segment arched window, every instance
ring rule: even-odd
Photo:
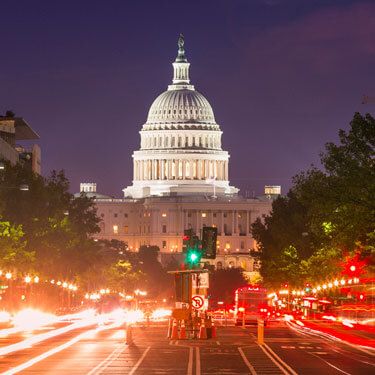
[[[221,261],[220,261],[216,263],[216,269],[221,270],[223,267],[223,265]]]

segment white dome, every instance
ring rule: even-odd
[[[150,108],[146,124],[149,125],[153,124],[172,123],[191,123],[215,125],[215,120],[212,108],[208,101],[201,93],[189,88],[183,88],[179,89],[169,90],[164,92],[156,98]]]

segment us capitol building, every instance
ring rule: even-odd
[[[117,239],[126,242],[130,250],[137,251],[141,245],[156,245],[160,248],[162,261],[168,258],[167,254],[181,253],[184,229],[193,228],[198,235],[203,226],[214,226],[218,227],[217,259],[209,261],[218,268],[231,267],[241,267],[251,274],[257,269],[248,251],[257,247],[250,233],[251,224],[258,217],[270,212],[274,187],[268,187],[270,194],[258,198],[246,199],[238,195],[239,190],[229,184],[229,153],[223,150],[221,142],[222,132],[216,122],[212,108],[207,99],[190,84],[189,70],[190,64],[185,56],[184,40],[181,35],[178,41],[178,54],[173,64],[173,80],[166,90],[155,99],[149,110],[147,120],[140,132],[140,149],[133,153],[133,184],[123,189],[124,198],[117,199],[96,193],[96,183],[81,183],[81,191],[94,198],[102,221],[100,225],[101,232],[95,237],[105,239]]]

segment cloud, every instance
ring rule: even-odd
[[[305,68],[311,67],[322,72],[330,72],[337,69],[344,69],[354,63],[361,63],[357,59],[366,58],[375,59],[375,24],[374,20],[375,4],[364,3],[343,7],[333,7],[321,9],[303,18],[283,26],[275,27],[262,34],[248,38],[245,42],[249,60],[255,62],[274,66],[276,60],[283,66],[288,64],[299,65]]]

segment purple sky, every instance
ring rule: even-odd
[[[78,191],[79,182],[97,182],[99,192],[120,196],[122,188],[132,183],[132,151],[139,148],[139,132],[152,102],[170,83],[172,75],[171,63],[176,55],[178,33],[184,33],[187,56],[191,64],[191,81],[209,100],[223,132],[223,147],[230,152],[230,179],[233,185],[257,194],[261,193],[265,184],[281,184],[285,193],[290,186],[292,176],[319,160],[318,156],[326,141],[336,141],[339,127],[347,129],[354,112],[374,112],[375,106],[360,104],[363,93],[375,97],[375,3],[370,1],[324,0],[291,0],[141,1],[14,1],[2,0],[0,31],[0,112],[10,109],[23,118],[41,135],[43,173],[48,174],[51,169],[64,169],[71,182],[71,191]]]

